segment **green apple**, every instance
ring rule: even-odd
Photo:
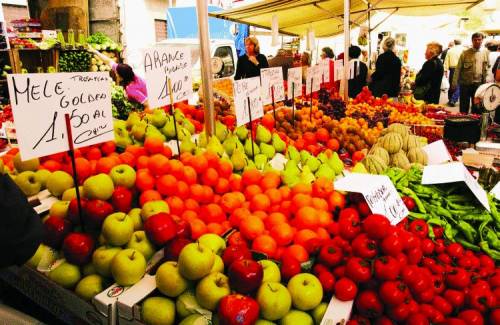
[[[35,171],[39,168],[40,163],[38,158],[34,158],[29,160],[22,161],[21,158],[19,151],[15,156],[13,160],[13,163],[16,170],[19,173],[26,171]]]
[[[202,278],[209,273],[213,266],[215,259],[215,255],[211,249],[199,243],[190,243],[183,248],[180,253],[178,261],[180,273],[186,278],[190,280],[197,280]]]
[[[224,271],[224,264],[222,259],[219,255],[215,255],[215,258],[214,263],[210,272],[211,273],[215,272],[219,272],[223,273]]]
[[[226,247],[226,243],[224,239],[218,235],[210,233],[202,235],[198,238],[198,242],[207,247],[211,249],[216,254],[220,256]]]
[[[169,297],[175,298],[184,292],[189,286],[189,282],[184,278],[180,274],[177,262],[169,261],[162,264],[158,269],[155,277],[156,281],[156,285],[159,291],[165,295]]]
[[[121,246],[127,244],[130,240],[132,236],[134,231],[134,227],[132,219],[124,213],[120,212],[116,212],[106,217],[103,223],[102,228],[102,232],[103,236],[107,243],[114,246]]]
[[[146,261],[143,255],[138,251],[134,249],[125,249],[116,254],[112,261],[111,266],[111,272],[115,281],[120,285],[125,286],[130,286],[136,283],[141,280],[144,275],[146,271]]]
[[[49,214],[50,216],[54,216],[60,218],[64,218],[67,216],[69,207],[70,201],[55,201],[51,206],[49,210]]]
[[[97,175],[89,177],[85,180],[83,185],[85,194],[87,198],[91,199],[95,199],[106,200],[110,199],[114,190],[114,185],[112,180],[110,176],[106,174],[102,173]]]
[[[199,314],[192,314],[187,317],[180,322],[179,325],[208,325],[212,324],[212,322],[210,318],[206,316]]]
[[[257,292],[256,299],[260,307],[260,313],[262,317],[266,319],[271,321],[278,320],[282,318],[287,314],[291,307],[292,303],[292,299],[290,294],[287,288],[278,282],[266,282],[261,285]]]
[[[48,178],[51,174],[52,173],[48,170],[44,169],[40,169],[35,172],[35,178],[41,183],[42,189],[45,189]]]
[[[97,271],[93,263],[91,262],[82,267],[82,272],[83,276],[89,276],[87,275],[97,274]]]
[[[198,284],[196,288],[196,298],[201,306],[212,311],[215,311],[220,300],[231,293],[231,290],[229,284],[229,280],[227,276],[219,272],[214,272],[216,273],[211,273],[204,277]]]
[[[92,256],[92,263],[97,273],[105,277],[111,277],[111,263],[114,258],[122,249],[118,247],[101,246],[95,250]]]
[[[134,231],[141,230],[143,230],[143,225],[141,217],[141,208],[133,208],[128,212],[129,218],[130,216],[132,220],[134,225]]]
[[[141,252],[145,258],[147,260],[148,260],[153,256],[155,252],[155,248],[153,244],[149,241],[144,231],[140,230],[141,231],[135,231],[132,235],[129,242],[127,244],[126,248],[130,248],[135,249]]]
[[[323,296],[323,291],[322,286],[318,278],[312,274],[306,273],[299,273],[291,278],[288,283],[287,287],[290,293],[292,298],[292,302],[294,307],[300,310],[307,311],[313,309],[321,303]]]
[[[148,297],[142,304],[141,313],[143,322],[148,325],[169,325],[174,324],[175,320],[175,305],[173,301],[167,298],[163,297]]]
[[[79,267],[75,265],[71,264],[67,262],[63,262],[54,269],[48,273],[48,277],[59,285],[65,288],[71,289],[80,281],[81,275]]]
[[[90,300],[99,293],[103,291],[103,278],[99,275],[93,274],[85,277],[79,281],[75,289],[75,293],[80,297],[85,300]]]
[[[46,187],[53,196],[59,197],[68,189],[73,187],[74,185],[73,179],[71,175],[63,171],[54,171],[48,178],[46,183]]]
[[[324,316],[328,306],[328,303],[324,302],[321,303],[311,311],[311,314],[315,322],[315,324],[320,324]]]
[[[70,201],[77,198],[76,192],[76,188],[74,187],[67,189],[62,195],[61,200],[66,201]],[[83,185],[78,187],[80,193],[80,197],[85,197]]]
[[[37,268],[37,267],[45,253],[46,253],[46,250],[50,248],[49,247],[43,244],[40,244],[37,249],[35,253],[26,263],[29,266],[33,268]]]
[[[136,179],[136,173],[134,169],[130,166],[126,164],[121,164],[112,168],[109,174],[115,186],[123,186],[127,188],[131,188],[134,186]]]
[[[261,260],[257,262],[262,265],[263,271],[263,278],[262,282],[281,282],[281,277],[280,270],[277,264],[270,260]]]
[[[203,310],[196,298],[194,290],[188,289],[179,296],[177,297],[176,304],[176,310],[178,315],[180,319],[184,318],[192,314],[198,314],[198,310]]]
[[[161,200],[157,200],[153,201],[150,201],[145,203],[142,208],[141,213],[141,217],[143,222],[144,221],[151,216],[159,213],[164,212],[169,213],[169,209],[168,205],[165,201]]]
[[[280,321],[280,325],[314,325],[314,322],[312,318],[308,313],[301,311],[291,309]]]
[[[275,325],[277,324],[268,320],[263,319],[259,319],[255,324],[256,325]]]
[[[35,172],[31,171],[24,171],[17,175],[15,182],[16,184],[26,196],[31,196],[35,195],[39,193],[41,189],[41,185],[40,181],[37,180]]]

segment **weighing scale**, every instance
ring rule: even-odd
[[[485,153],[495,156],[495,164],[500,163],[500,127],[496,127],[491,131],[497,135],[497,138],[487,140],[487,135],[488,129],[493,120],[493,116],[495,115],[495,111],[499,111],[496,113],[500,115],[500,110],[497,109],[500,107],[500,86],[495,83],[488,83],[480,86],[477,90],[475,96],[475,102],[479,100],[479,104],[482,110],[481,123],[481,132],[480,141],[476,143],[476,150]],[[495,116],[494,120],[499,121],[499,116]]]

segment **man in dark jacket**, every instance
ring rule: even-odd
[[[430,42],[427,46],[425,54],[426,61],[416,77],[415,84],[416,87],[426,87],[428,88],[424,95],[423,100],[428,103],[439,104],[441,88],[441,84],[444,72],[442,61],[438,58],[441,52],[441,44],[434,42]]]
[[[402,67],[401,60],[394,54],[395,40],[389,36],[383,43],[384,53],[379,56],[376,62],[376,70],[371,77],[372,81],[369,87],[375,97],[380,97],[385,94],[391,97],[397,97],[400,91],[401,67]]]
[[[348,94],[350,98],[355,98],[361,91],[364,86],[366,86],[367,80],[367,73],[368,69],[365,63],[360,61],[359,57],[361,53],[361,49],[357,46],[351,46],[349,49],[349,53],[350,63],[352,67],[353,72],[348,82]]]

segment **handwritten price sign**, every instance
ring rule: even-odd
[[[320,68],[320,72],[322,80],[322,82],[328,83],[330,82],[329,77],[330,79],[330,60],[332,59],[326,58],[328,59],[321,60],[319,64]]]
[[[271,86],[274,86],[274,98],[275,102],[285,100],[285,93],[283,81],[283,73],[281,67],[275,67],[271,68],[267,68],[261,69],[261,75],[262,97],[262,101],[264,105],[272,104],[272,99]]]
[[[321,77],[321,67],[318,65],[307,68],[306,90],[306,95],[312,94],[311,93],[311,81],[312,83],[312,92],[315,92],[320,90]]]
[[[110,81],[107,73],[62,73],[40,74],[16,74],[8,75],[8,86],[19,147],[22,159],[24,160],[69,150],[68,144],[64,114],[69,113],[71,122],[74,147],[78,148],[107,141],[114,140],[111,101]]]
[[[253,78],[243,79],[234,81],[234,99],[236,118],[237,126],[243,125],[251,122],[250,119],[248,105],[248,98],[250,98],[250,108],[252,121],[264,115],[261,97],[260,77],[253,77]]]
[[[292,68],[288,69],[288,77],[287,81],[288,85],[287,84],[288,94],[288,99],[297,98],[295,97],[302,96],[302,68],[300,67],[295,67],[297,68]],[[292,88],[294,93],[292,95]]]
[[[160,107],[170,104],[170,96],[167,82],[167,78],[171,80],[174,103],[189,99],[192,93],[191,60],[190,48],[176,47],[157,47],[144,50],[144,64],[146,83],[148,94],[148,102],[150,107]]]

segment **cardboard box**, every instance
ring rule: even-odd
[[[92,304],[81,299],[73,292],[58,285],[37,271],[26,266],[20,267],[11,267],[0,271],[0,277],[5,281],[32,300],[38,305],[45,309],[63,322],[69,324],[113,325],[110,320],[96,309]]]

